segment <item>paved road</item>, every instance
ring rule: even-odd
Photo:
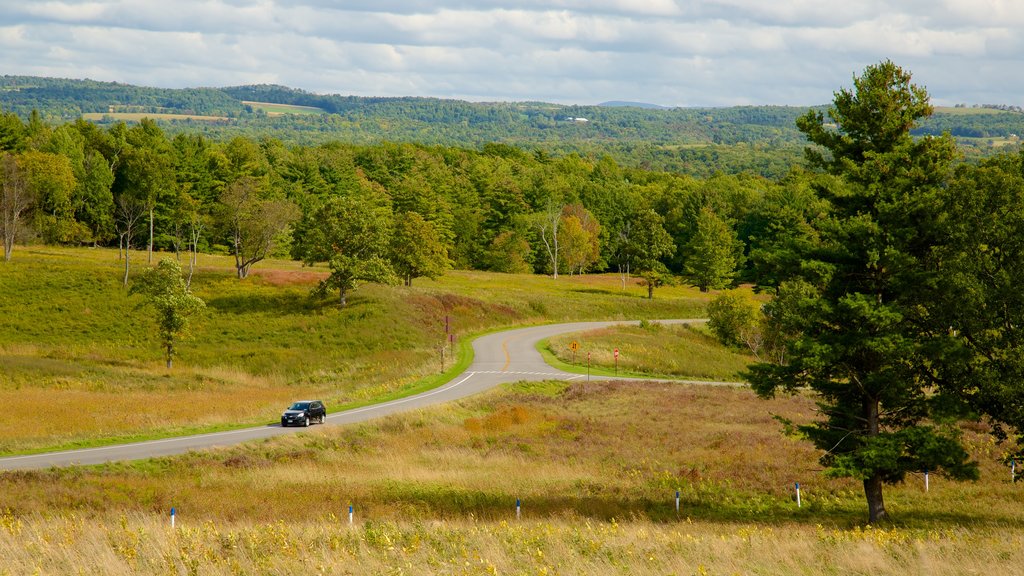
[[[349,424],[463,398],[509,382],[537,380],[573,380],[587,377],[558,370],[546,364],[534,347],[538,341],[560,334],[587,330],[619,324],[636,324],[636,322],[577,322],[516,329],[479,337],[473,342],[474,362],[467,370],[441,387],[414,396],[328,415],[327,424]],[[0,458],[0,470],[34,469],[58,466],[97,464],[112,461],[133,460],[184,453],[193,450],[234,444],[294,432],[303,428],[283,428],[275,424],[265,426],[213,433],[94,448],[20,456]],[[664,323],[688,323],[696,320],[665,320]],[[594,380],[607,378],[592,376]]]

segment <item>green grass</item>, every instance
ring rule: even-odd
[[[250,101],[243,101],[244,104],[258,110],[263,110],[269,115],[298,114],[313,115],[326,114],[325,110],[315,107]]]
[[[126,112],[107,112],[105,113],[83,113],[81,117],[85,120],[95,121],[102,121],[108,118],[116,120],[122,120],[132,122],[137,122],[143,119],[148,118],[156,120],[191,120],[204,121],[225,122],[231,120],[227,117],[219,116],[167,113],[148,113]]]
[[[638,326],[617,326],[573,334],[563,334],[538,343],[537,348],[548,363],[560,369],[586,375],[588,352],[590,356],[589,373],[593,375],[739,382],[743,380],[741,374],[754,359],[751,355],[722,347],[703,325],[674,325],[651,322]],[[574,356],[570,346],[575,340],[581,347]],[[617,371],[614,352],[617,348],[619,352]]]
[[[705,302],[697,291],[681,288],[661,291],[653,302],[642,298],[642,288],[631,286],[622,291],[615,276],[566,277],[557,281],[541,276],[454,272],[437,281],[417,280],[412,288],[367,285],[353,292],[348,308],[339,309],[331,298],[315,301],[308,293],[326,271],[285,260],[259,263],[248,280],[237,280],[229,257],[202,255],[193,283],[194,292],[207,302],[206,311],[194,321],[190,337],[180,342],[173,370],[165,370],[150,313],[121,286],[121,265],[116,250],[17,248],[12,261],[0,267],[0,278],[9,297],[0,302],[0,315],[9,329],[0,332],[0,401],[10,406],[8,425],[0,429],[0,453],[21,453],[60,448],[90,446],[262,424],[275,419],[280,409],[298,397],[322,397],[331,408],[365,405],[414,393],[444,382],[438,355],[446,314],[464,352],[472,336],[501,328],[564,320],[644,318],[699,315]],[[110,406],[133,405],[136,418],[110,420]],[[144,266],[145,256],[136,252],[132,257],[134,275]],[[44,419],[35,416],[39,405],[52,407]],[[468,366],[468,355],[458,359]]]

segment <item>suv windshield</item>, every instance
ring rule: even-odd
[[[307,402],[296,402],[288,409],[295,410],[305,410],[309,408],[309,403]]]

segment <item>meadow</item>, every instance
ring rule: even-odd
[[[257,110],[264,110],[268,116],[278,116],[288,114],[297,114],[312,115],[327,114],[323,109],[309,106],[293,105],[251,101],[242,101],[243,104]]]
[[[665,383],[518,383],[452,404],[348,427],[321,427],[265,442],[148,461],[59,470],[7,472],[0,479],[0,574],[42,573],[147,574],[285,574],[312,573],[401,574],[927,574],[1014,573],[1023,541],[1019,489],[999,460],[1000,449],[978,431],[967,430],[970,448],[982,464],[982,480],[961,485],[933,476],[928,493],[918,477],[885,492],[893,523],[867,527],[858,482],[820,477],[814,449],[800,439],[783,436],[773,414],[804,421],[812,416],[815,404],[801,395],[761,401],[745,388]],[[793,482],[801,482],[802,507],[796,507]],[[176,526],[170,528],[169,508],[176,507]],[[680,512],[675,511],[675,491],[680,492]]]
[[[662,290],[653,302],[643,298],[643,288],[633,285],[622,291],[615,276],[546,278],[541,276],[453,272],[436,281],[418,279],[411,288],[367,285],[354,292],[348,307],[340,310],[331,298],[314,300],[309,292],[325,271],[285,260],[260,263],[246,281],[236,279],[230,257],[201,254],[192,289],[208,303],[205,313],[194,320],[191,336],[180,343],[173,370],[164,369],[152,314],[120,284],[120,260],[116,249],[18,249],[13,260],[0,268],[0,314],[4,329],[0,331],[0,400],[9,410],[0,433],[0,453],[82,446],[274,422],[283,406],[300,397],[322,397],[332,409],[410,393],[442,382],[442,350],[449,373],[458,351],[464,367],[472,335],[502,327],[563,320],[687,317],[700,316],[706,298],[690,288]],[[455,351],[443,346],[446,315],[458,342]],[[145,253],[132,253],[136,274],[145,264]]]
[[[109,119],[119,121],[134,122],[138,122],[146,118],[157,120],[191,120],[213,122],[228,122],[230,118],[223,116],[197,115],[191,114],[136,112],[105,112],[103,113],[84,113],[81,115],[84,120],[99,122]]]
[[[1004,458],[1013,447],[994,443],[983,423],[964,426],[965,442],[982,469],[979,482],[956,483],[933,474],[927,492],[920,474],[884,492],[892,522],[865,527],[866,512],[859,481],[822,477],[816,449],[797,435],[784,433],[776,417],[808,423],[818,408],[805,394],[760,400],[746,387],[655,382],[574,382],[517,383],[457,402],[350,426],[323,426],[268,440],[171,457],[98,466],[0,473],[0,575],[17,574],[909,574],[1021,573],[1024,510]],[[209,303],[171,371],[164,370],[148,314],[121,288],[117,253],[98,249],[21,249],[1,271],[0,391],[6,404],[3,442],[8,450],[227,426],[273,420],[285,399],[322,394],[332,406],[398,393],[440,372],[437,351],[446,313],[461,341],[497,327],[575,319],[700,317],[707,296],[686,287],[660,289],[652,302],[638,285],[621,290],[616,276],[551,278],[463,272],[405,287],[363,286],[345,310],[308,296],[321,271],[286,261],[267,262],[245,281],[234,279],[228,258],[202,255],[193,287]],[[717,347],[704,330],[650,323],[552,338],[547,346],[562,359],[573,338],[595,351],[620,348],[622,370],[690,378],[731,379],[746,361],[742,353]],[[38,404],[60,409],[59,418],[38,418]],[[716,358],[718,367],[699,375],[691,367]],[[131,408],[140,418],[110,418],[111,411]],[[795,481],[801,483],[801,507],[795,502]],[[611,357],[603,352],[599,364],[608,369]]]

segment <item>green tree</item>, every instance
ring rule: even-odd
[[[267,197],[262,181],[253,177],[243,176],[226,187],[220,198],[220,217],[229,239],[234,257],[237,277],[242,280],[247,277],[252,265],[265,259],[273,250],[279,238],[298,217],[298,210],[292,203],[286,200]],[[190,218],[191,224],[199,221]]]
[[[33,225],[46,242],[56,243],[76,239],[76,222],[74,218],[74,196],[77,184],[71,163],[66,156],[32,150],[22,153],[19,162],[23,168],[34,198],[33,215]]]
[[[570,274],[577,273],[582,274],[590,267],[596,264],[600,258],[600,242],[601,226],[593,215],[580,204],[574,204],[563,207],[560,228],[561,252],[560,256]]]
[[[528,240],[516,231],[508,230],[498,234],[491,243],[488,253],[487,262],[488,269],[498,272],[523,274],[533,272],[531,260],[532,252]]]
[[[394,270],[404,282],[405,286],[411,286],[413,278],[424,277],[435,279],[451,268],[452,263],[448,256],[448,249],[441,241],[436,227],[416,212],[407,212],[396,215],[393,235],[391,239],[391,249],[390,260]]]
[[[920,299],[920,286],[934,267],[934,245],[939,244],[936,206],[956,150],[950,137],[913,139],[909,130],[932,111],[925,90],[911,83],[909,74],[888,61],[868,68],[854,80],[854,89],[838,91],[828,114],[836,128],[827,125],[821,112],[812,111],[799,119],[798,126],[818,148],[808,151],[809,159],[828,174],[817,185],[817,193],[829,203],[830,215],[819,223],[820,242],[806,247],[799,270],[789,272],[778,287],[768,317],[787,335],[785,364],[753,364],[748,377],[758,394],[769,397],[777,391],[807,387],[816,392],[823,419],[800,429],[824,452],[821,459],[827,474],[862,479],[870,523],[886,518],[882,484],[902,481],[907,472],[927,470],[959,478],[977,478],[978,471],[959,441],[957,431],[937,409],[956,401],[946,388],[936,385],[930,366],[941,353],[921,327],[927,325]]]
[[[685,271],[691,282],[703,292],[728,286],[737,273],[737,267],[742,256],[743,244],[737,238],[735,231],[709,207],[703,207],[697,218],[695,232],[686,246],[687,258],[685,262]]]
[[[628,254],[634,273],[641,278],[643,284],[648,288],[648,299],[653,299],[653,293],[655,288],[671,281],[671,275],[663,261],[675,252],[675,246],[671,237],[663,226],[663,218],[652,210],[648,209],[640,212],[633,221],[632,230],[628,239],[628,245],[625,249]]]
[[[759,330],[759,326],[762,317],[759,304],[745,292],[740,290],[728,290],[721,293],[709,302],[707,311],[708,317],[708,327],[724,345],[739,347],[747,346],[749,341]]]
[[[945,387],[952,387],[978,413],[988,415],[995,426],[996,436],[1002,439],[1011,433],[1016,435],[1018,453],[1009,455],[1020,457],[1021,437],[1024,430],[1024,394],[1021,383],[1024,372],[1024,325],[1021,321],[1024,314],[1024,235],[1024,153],[999,155],[976,166],[963,165],[947,190],[943,212],[951,216],[940,223],[942,236],[948,241],[938,248],[937,276],[934,281],[921,284],[921,299],[928,308],[934,343],[942,352],[935,364],[936,378]]]
[[[338,290],[340,307],[346,306],[348,292],[358,287],[361,282],[397,283],[397,278],[387,258],[391,231],[390,226],[392,218],[390,207],[381,196],[350,195],[329,199],[324,205],[308,214],[298,226],[295,241],[292,247],[292,256],[310,265],[326,261],[330,270],[330,276],[320,283],[314,293],[323,294],[330,290]]]
[[[204,301],[190,292],[183,281],[180,265],[173,259],[167,258],[160,261],[156,267],[148,269],[134,281],[129,293],[142,296],[145,300],[139,306],[150,306],[155,312],[161,343],[165,351],[166,367],[170,370],[175,352],[175,343],[187,333],[189,318],[205,307]]]

